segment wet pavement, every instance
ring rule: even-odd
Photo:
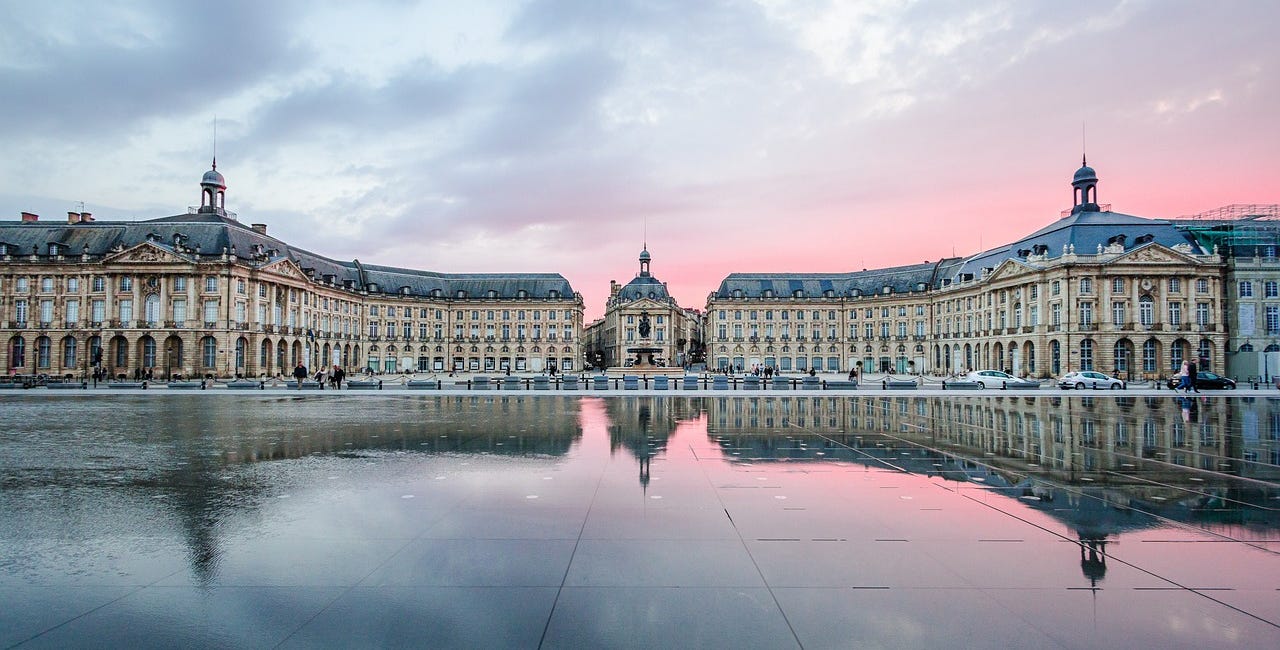
[[[213,391],[191,394],[0,395],[0,647],[937,647],[1278,647],[1280,640],[1280,399],[1251,397],[1097,396],[784,396],[326,395],[235,394]]]

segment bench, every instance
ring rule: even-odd
[[[301,389],[306,390],[322,390],[321,383],[313,380],[307,380],[302,382]],[[288,389],[299,390],[299,383],[296,381],[287,381],[284,386]],[[355,384],[358,380],[354,380],[347,383],[351,384]]]
[[[521,388],[522,381],[519,377],[511,376],[507,376],[502,378],[500,386],[501,390],[520,390]]]
[[[624,390],[638,390],[639,386],[639,377],[632,375],[625,375],[622,380]]]
[[[415,390],[441,390],[441,382],[438,380],[411,380],[406,383],[406,389]]]
[[[166,387],[170,389],[181,389],[188,390],[199,389],[203,390],[207,387],[204,381],[190,381],[182,380],[180,381],[171,381],[166,384]]]
[[[653,377],[653,388],[656,390],[670,390],[669,379],[666,375],[661,375]]]
[[[827,381],[825,387],[829,390],[856,390],[858,385],[858,381],[836,380],[831,381]]]
[[[353,380],[346,382],[348,390],[382,390],[383,383],[382,380]]]
[[[147,389],[147,382],[143,381],[138,382],[126,381],[120,382],[112,382],[108,384],[108,387],[114,389]]]
[[[942,386],[943,390],[977,390],[982,388],[981,384],[975,381],[967,381],[962,380],[958,381],[949,382],[943,381]]]
[[[685,375],[682,380],[681,388],[684,390],[697,390],[699,387],[699,377],[696,375]]]
[[[261,381],[243,380],[236,380],[230,382],[226,385],[228,389],[246,390],[250,390],[254,389],[261,390],[265,388],[265,382]]]
[[[477,376],[469,380],[469,388],[480,389],[488,389],[490,386],[490,379],[486,376]]]
[[[776,376],[772,379],[771,386],[772,390],[790,390],[792,387],[792,382],[790,378],[780,376]]]
[[[821,390],[821,379],[816,376],[804,376],[801,381],[801,390]]]
[[[544,376],[535,376],[532,381],[532,386],[533,390],[541,390],[545,391],[550,389],[550,381],[548,377]]]
[[[592,386],[594,390],[609,390],[609,378],[604,375],[594,376]]]
[[[886,380],[888,379],[882,381],[882,388],[886,390],[916,390],[919,386],[915,380]]]
[[[717,375],[712,378],[712,390],[728,390],[729,388],[728,378],[725,376]]]
[[[1041,386],[1040,382],[1021,380],[1016,381],[1008,381],[1003,383],[1002,389],[1007,390],[1038,390]]]
[[[743,388],[746,390],[760,390],[762,385],[761,378],[755,375],[748,375],[743,378]]]
[[[561,390],[578,390],[579,386],[579,378],[576,376],[564,376],[562,383]]]

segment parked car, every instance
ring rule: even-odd
[[[1234,390],[1236,387],[1236,382],[1229,378],[1221,376],[1211,372],[1203,371],[1197,372],[1196,387],[1206,389],[1229,389]],[[1177,389],[1179,382],[1179,378],[1175,375],[1167,381],[1168,388]]]
[[[1102,388],[1116,390],[1125,389],[1125,382],[1118,378],[1094,371],[1076,371],[1068,373],[1058,380],[1059,388],[1067,389]]]
[[[1039,383],[1034,381],[1020,379],[1002,371],[992,370],[981,370],[968,373],[965,377],[965,381],[976,382],[980,388],[1020,388],[1039,387]]]

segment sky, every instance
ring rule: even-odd
[[[199,181],[215,152],[227,183],[227,208],[288,243],[332,258],[444,272],[558,272],[584,295],[588,320],[602,314],[610,280],[629,281],[647,241],[654,275],[666,282],[681,306],[699,308],[731,272],[847,272],[969,255],[1040,229],[1071,205],[1070,181],[1084,150],[1099,176],[1098,199],[1129,215],[1172,218],[1235,203],[1277,203],[1280,166],[1280,2],[1084,1],[1062,2],[739,1],[322,2],[5,2],[0,43],[0,218],[15,221],[23,210],[57,221],[83,206],[99,219],[156,219],[199,204]]]

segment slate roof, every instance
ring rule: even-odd
[[[470,298],[484,297],[493,289],[497,298],[515,298],[521,290],[533,298],[547,298],[554,289],[563,298],[572,298],[575,292],[563,275],[552,273],[490,273],[454,274],[363,264],[356,260],[339,261],[288,244],[275,238],[258,232],[238,221],[211,213],[192,213],[139,221],[97,221],[85,223],[0,222],[0,242],[11,256],[28,256],[35,250],[43,259],[48,255],[50,243],[61,245],[63,255],[78,256],[85,252],[96,259],[150,240],[157,246],[207,261],[219,258],[225,252],[234,252],[243,263],[261,266],[288,258],[304,269],[313,269],[317,277],[332,275],[339,286],[350,280],[357,289],[375,282],[382,293],[397,293],[406,285],[412,295],[429,295],[438,288],[445,297],[455,297],[460,289]],[[174,235],[181,236],[181,251],[174,247]]]
[[[895,294],[917,290],[921,284],[930,289],[939,285],[942,277],[939,272],[950,272],[960,258],[950,258],[935,262],[853,272],[824,274],[820,273],[733,273],[724,279],[714,295],[718,298],[732,298],[735,291],[740,291],[743,297],[760,298],[770,291],[775,298],[789,298],[799,289],[807,298],[822,297],[830,291],[833,297],[847,297],[855,295],[855,291],[862,295],[880,294],[885,286],[889,286]]]
[[[1097,254],[1099,245],[1104,247],[1118,236],[1123,236],[1126,250],[1138,246],[1140,237],[1172,249],[1177,244],[1188,244],[1196,255],[1206,253],[1192,237],[1169,221],[1144,218],[1115,212],[1081,211],[1060,219],[1015,242],[990,249],[966,259],[951,276],[957,280],[961,274],[972,273],[974,278],[981,277],[982,268],[995,268],[1008,259],[1018,259],[1025,256],[1025,252],[1034,252],[1039,245],[1049,260],[1063,255],[1063,245],[1073,245],[1076,254]]]
[[[619,291],[618,298],[625,301],[647,298],[663,301],[669,300],[670,296],[666,286],[650,274],[646,276],[637,276],[629,282]]]

